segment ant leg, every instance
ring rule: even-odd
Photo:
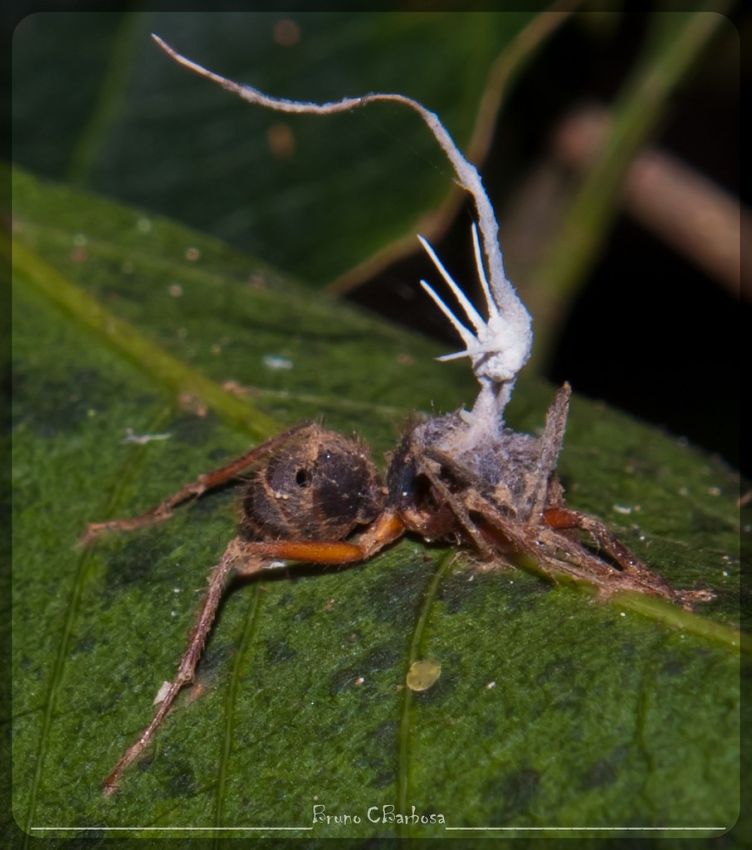
[[[562,507],[547,508],[543,513],[543,521],[547,526],[556,530],[562,530],[575,529],[584,531],[589,535],[597,547],[602,550],[627,574],[653,576],[652,572],[600,521],[588,515]]]
[[[263,562],[273,559],[320,565],[343,565],[367,560],[386,546],[403,536],[406,530],[405,524],[397,514],[387,510],[377,518],[354,542],[342,541],[243,541],[236,538],[238,550],[243,557],[250,559],[250,567],[237,566],[236,575],[248,576],[263,569]]]
[[[314,426],[306,421],[250,450],[241,456],[218,468],[200,475],[193,481],[187,484],[155,506],[138,516],[88,524],[86,530],[79,540],[79,545],[86,546],[104,533],[124,531],[130,531],[165,521],[171,517],[175,509],[187,501],[196,499],[209,490],[222,486],[235,478],[251,465],[278,448],[282,443]]]
[[[109,797],[116,791],[122,774],[144,750],[163,721],[182,688],[193,680],[197,665],[220,602],[231,580],[237,576],[250,576],[263,570],[264,563],[271,557],[320,564],[338,565],[365,560],[404,534],[405,526],[395,513],[388,512],[381,515],[360,537],[357,543],[338,541],[290,541],[248,542],[236,537],[228,545],[219,563],[210,574],[208,590],[189,638],[188,646],[181,659],[176,676],[169,685],[151,720],[132,745],[128,748],[104,781],[103,793]]]
[[[649,591],[678,602],[689,611],[694,603],[713,599],[715,594],[708,590],[675,590],[663,579],[651,570],[642,562],[599,520],[586,514],[561,507],[552,507],[543,512],[543,521],[548,527],[555,530],[565,530],[574,529],[586,532],[598,548],[605,552],[621,569],[623,573],[632,576]]]
[[[452,512],[463,529],[472,540],[476,547],[483,557],[490,558],[493,554],[493,550],[481,534],[462,501],[455,496],[439,477],[434,472],[426,463],[420,465],[420,473],[425,475],[437,493]]]
[[[636,581],[593,555],[579,543],[545,526],[533,526],[505,516],[496,509],[494,505],[478,494],[469,494],[467,498],[467,508],[479,514],[483,521],[477,525],[479,530],[489,543],[497,547],[510,548],[519,554],[529,556],[533,567],[553,581],[565,576],[595,586],[602,597],[617,590],[640,589]],[[653,588],[653,592],[661,592]]]
[[[462,528],[471,539],[482,556],[486,558],[491,558],[494,552],[478,529],[477,525],[470,516],[468,510],[462,500],[456,496],[442,480],[435,470],[445,466],[457,480],[471,487],[475,484],[472,474],[460,464],[450,454],[435,447],[430,446],[425,448],[425,457],[433,463],[428,463],[424,461],[419,464],[418,472],[426,477],[436,492],[451,511]],[[415,530],[422,534],[421,529],[416,526]]]
[[[603,599],[619,591],[632,591],[657,595],[689,607],[693,602],[706,599],[704,591],[677,591],[643,564],[601,524],[587,516],[564,508],[550,508],[544,512],[544,525],[520,524],[501,515],[484,499],[476,497],[470,507],[476,509],[490,526],[497,531],[520,553],[530,555],[540,570],[554,580],[560,575],[591,584]],[[595,542],[602,542],[604,549],[620,569],[597,557],[576,540],[560,532],[572,529],[596,531],[600,534]]]
[[[538,461],[536,474],[524,501],[530,506],[528,522],[537,524],[547,502],[551,479],[555,472],[565,433],[571,393],[571,386],[566,382],[557,392],[547,413],[544,430],[540,439],[541,451]]]
[[[234,574],[234,568],[239,556],[237,539],[233,539],[227,547],[219,563],[210,574],[208,590],[190,635],[188,646],[180,662],[176,676],[169,685],[168,690],[159,704],[150,723],[140,734],[136,741],[128,748],[104,781],[103,792],[106,796],[112,795],[117,789],[120,778],[127,767],[141,754],[164,719],[183,686],[193,680],[195,670],[218,607],[225,590]]]

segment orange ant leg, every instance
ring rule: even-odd
[[[240,557],[250,562],[248,566],[242,564],[236,565],[235,574],[239,576],[249,576],[264,569],[264,563],[268,563],[269,559],[274,559],[326,566],[332,566],[350,564],[367,560],[379,551],[404,535],[406,528],[402,520],[396,512],[386,511],[377,518],[354,542],[342,541],[252,541],[246,542],[236,538],[232,543],[236,545]]]
[[[543,511],[543,518],[545,525],[556,530],[582,530],[589,535],[597,547],[603,551],[626,573],[638,576],[649,577],[653,580],[659,579],[634,554],[611,533],[603,523],[588,515],[562,507],[554,507]]]
[[[605,552],[620,568],[624,574],[634,577],[637,583],[633,590],[651,593],[673,600],[689,611],[695,603],[711,601],[716,594],[708,590],[676,590],[639,560],[602,522],[586,514],[560,507],[553,507],[544,511],[543,518],[544,524],[555,531],[578,530],[586,532],[598,548]]]

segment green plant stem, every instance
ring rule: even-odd
[[[543,368],[550,357],[556,334],[589,270],[597,259],[618,210],[618,191],[624,175],[635,155],[654,130],[664,112],[668,100],[726,19],[722,15],[729,4],[723,0],[708,5],[707,9],[691,13],[656,13],[653,17],[653,38],[646,47],[638,67],[612,109],[613,119],[606,139],[563,218],[561,229],[538,267],[529,277],[536,285],[529,288],[528,306],[536,322],[536,340],[533,353],[534,362]],[[682,19],[680,25],[673,24],[674,18]]]

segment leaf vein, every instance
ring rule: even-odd
[[[426,626],[441,582],[456,558],[454,551],[448,550],[439,560],[435,571],[427,587],[409,644],[405,669],[405,678],[412,663],[417,660],[422,649]],[[409,797],[409,788],[410,772],[409,768],[410,754],[412,692],[405,686],[403,690],[402,708],[400,715],[398,736],[397,811],[402,812],[406,810]],[[398,832],[403,833],[402,825],[397,825]]]
[[[245,667],[244,662],[258,629],[259,614],[262,595],[257,583],[252,588],[252,597],[246,611],[239,647],[235,655],[226,691],[224,711],[224,729],[215,790],[214,823],[216,827],[222,826],[225,792],[234,731],[235,708],[241,672]]]

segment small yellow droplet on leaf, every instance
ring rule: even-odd
[[[416,692],[422,692],[427,690],[432,687],[439,678],[441,674],[441,665],[438,661],[424,659],[416,661],[409,668],[406,678],[406,683],[409,689]]]

